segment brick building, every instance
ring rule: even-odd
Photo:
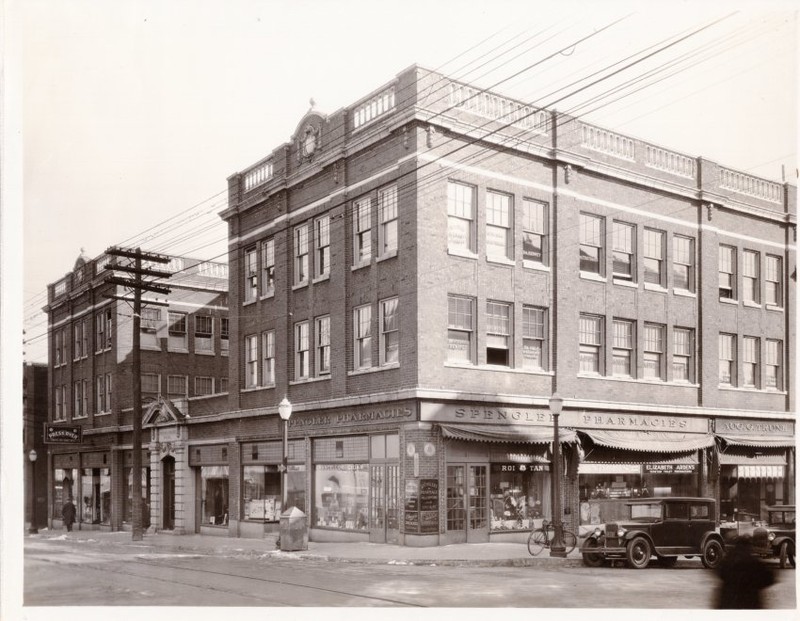
[[[132,303],[107,296],[127,297],[124,288],[105,283],[105,265],[119,260],[103,255],[93,260],[81,254],[72,271],[48,287],[49,385],[49,426],[57,432],[47,439],[48,515],[50,525],[61,526],[61,509],[69,497],[76,503],[78,529],[117,529],[130,528],[132,460]],[[190,509],[184,507],[183,461],[187,459],[176,440],[192,414],[216,411],[226,398],[228,372],[228,338],[227,265],[174,256],[165,269],[172,273],[167,283],[171,289],[167,305],[143,305],[140,336],[143,419],[142,495],[145,501],[143,523],[162,529],[180,529]],[[143,302],[156,296],[144,293]]]
[[[43,441],[43,426],[47,421],[48,411],[47,364],[24,363],[23,368],[23,470],[25,478],[24,510],[25,522],[33,529],[47,525],[47,469],[46,448]],[[31,461],[31,451],[35,451],[36,460]]]

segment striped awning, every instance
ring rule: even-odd
[[[678,433],[658,431],[639,431],[627,430],[623,431],[611,430],[596,430],[581,430],[580,433],[584,434],[597,445],[624,450],[644,452],[663,453],[676,453],[692,451],[713,446],[715,438],[710,434],[684,433]]]
[[[489,442],[517,442],[534,444],[551,443],[553,439],[553,428],[541,426],[474,424],[449,424],[439,424],[445,438],[449,438],[463,440]],[[576,432],[569,429],[559,429],[559,437],[562,443],[576,443]]]
[[[762,447],[789,448],[795,446],[795,441],[793,437],[747,435],[742,436],[730,435],[725,434],[716,436],[721,439],[728,445],[734,446],[755,447]]]
[[[783,452],[771,452],[767,454],[761,454],[757,455],[751,454],[743,454],[739,452],[719,452],[719,465],[725,465],[748,466],[785,466],[787,463]]]
[[[784,478],[784,467],[780,466],[768,465],[757,466],[753,465],[749,465],[745,466],[736,466],[738,479],[759,479],[761,478],[772,479]]]

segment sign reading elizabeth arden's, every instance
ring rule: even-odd
[[[64,426],[58,425],[44,424],[44,443],[82,443],[82,426]]]

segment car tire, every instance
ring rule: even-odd
[[[641,537],[635,537],[627,544],[626,559],[628,567],[635,569],[644,569],[649,563],[652,552],[651,546],[647,538]]]
[[[791,542],[785,540],[780,547],[779,560],[780,558],[780,567],[784,569],[787,565],[787,560],[789,565],[794,568],[795,564],[794,548]]]
[[[658,559],[659,565],[665,568],[671,568],[675,566],[679,557],[673,556],[659,556]]]
[[[701,559],[703,566],[709,569],[714,569],[718,567],[722,561],[724,556],[724,548],[721,542],[716,539],[709,539],[704,545]]]
[[[587,566],[595,568],[600,567],[604,564],[605,560],[604,556],[600,553],[582,552],[583,563]],[[588,539],[583,546],[583,550],[600,547],[597,539]]]

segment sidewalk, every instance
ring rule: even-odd
[[[283,552],[275,548],[275,538],[254,539],[219,537],[195,534],[177,535],[169,533],[145,534],[143,541],[132,541],[130,532],[80,531],[66,532],[62,530],[41,530],[37,535],[26,535],[26,539],[38,539],[44,541],[69,541],[101,546],[116,545],[128,547],[143,554],[196,554],[308,560],[370,564],[475,566],[511,566],[515,567],[553,565],[562,567],[583,565],[577,547],[566,559],[550,557],[549,550],[544,550],[536,557],[530,555],[525,544],[503,543],[460,544],[423,548],[361,542],[349,543],[331,543],[309,542],[307,551]]]

